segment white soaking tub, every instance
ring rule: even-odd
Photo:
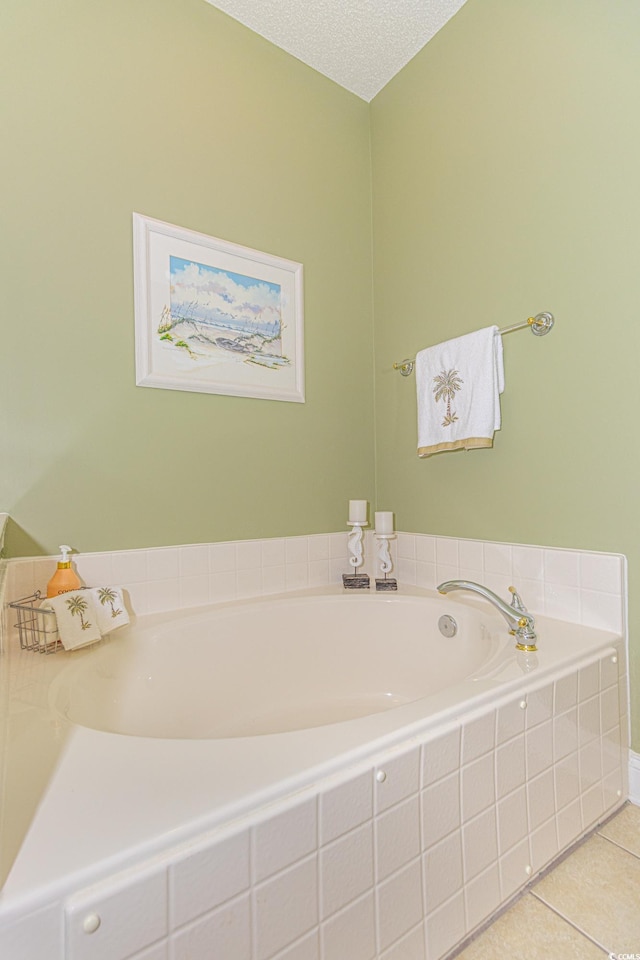
[[[353,935],[366,956],[442,956],[580,835],[622,803],[626,795],[622,757],[626,703],[624,642],[613,633],[538,617],[539,653],[519,656],[501,615],[482,598],[400,587],[399,594],[351,593],[332,587],[144,618],[96,646],[44,658],[12,648],[8,663],[13,695],[5,727],[4,840],[5,881],[0,897],[0,954],[23,960],[41,957],[39,936],[53,938],[51,956],[73,960],[154,960],[171,956],[205,960],[211,955],[256,960],[351,956]],[[456,619],[457,633],[447,639],[437,628],[443,614]]]

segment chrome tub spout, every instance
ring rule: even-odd
[[[465,590],[478,594],[486,599],[502,614],[508,625],[510,634],[516,637],[516,649],[528,652],[537,651],[537,637],[534,629],[535,621],[532,615],[528,613],[519,595],[513,586],[509,588],[512,595],[512,601],[509,605],[488,588],[474,582],[462,580],[452,580],[441,583],[437,588],[442,595],[455,590]]]

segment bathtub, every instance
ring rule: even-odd
[[[8,724],[4,823],[14,816],[19,845],[5,853],[6,877],[0,900],[0,931],[32,929],[34,916],[45,916],[66,957],[128,960],[154,944],[161,958],[171,941],[198,960],[198,929],[207,930],[224,955],[261,960],[334,956],[337,931],[358,928],[380,957],[424,938],[433,959],[461,940],[570,843],[624,801],[624,644],[614,633],[538,617],[539,652],[519,655],[500,615],[481,597],[441,597],[420,588],[401,588],[397,595],[353,593],[334,587],[144,618],[93,647],[48,657],[12,650],[10,666],[20,691],[20,709]],[[454,891],[442,901],[428,870],[456,836],[445,862],[461,861]],[[356,848],[364,852],[370,876],[336,899],[328,874],[354,870]],[[149,896],[148,918],[142,923],[109,916],[113,901],[139,903]],[[40,753],[40,779],[19,766],[26,739]],[[288,881],[294,898],[307,890],[300,910],[277,906]],[[437,627],[442,615],[455,619],[457,632],[447,639]],[[208,863],[209,901],[196,881],[202,863]],[[469,864],[470,852],[493,836],[491,849]],[[526,834],[513,841],[516,816],[527,819]],[[244,942],[251,927],[253,947]]]

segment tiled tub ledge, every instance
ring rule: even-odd
[[[430,723],[416,721],[361,749],[349,740],[351,725],[336,724],[343,745],[339,763],[322,753],[324,738],[336,735],[327,727],[272,736],[213,741],[171,741],[112,735],[77,727],[65,743],[0,901],[0,954],[16,960],[55,960],[204,960],[214,954],[229,960],[398,960],[406,957],[438,960],[459,944],[569,846],[624,802],[626,791],[623,751],[626,743],[626,676],[624,643],[612,635],[575,627],[585,634],[585,652],[551,676],[524,675],[518,688]],[[167,807],[179,793],[187,828],[159,831]],[[303,770],[270,782],[271,768],[285,753]],[[241,803],[232,793],[259,771],[263,784]],[[82,860],[78,846],[103,851],[82,869],[70,870]],[[189,807],[198,789],[217,809]],[[58,658],[20,654],[47,670]],[[136,833],[143,822],[150,838],[146,845],[136,844]],[[114,856],[113,831],[130,852]],[[287,751],[272,749],[285,736]],[[18,671],[18,697],[26,680]],[[123,781],[114,791],[114,776]]]

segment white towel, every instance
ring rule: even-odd
[[[102,635],[105,636],[114,630],[129,623],[130,619],[125,606],[122,589],[117,587],[96,587],[89,590],[94,599],[96,609],[97,623]]]
[[[504,391],[504,377],[502,341],[496,325],[421,350],[416,356],[416,378],[418,409],[418,456],[424,458],[439,452],[460,449],[472,449],[492,446],[494,432],[500,428],[501,421],[499,395]]]
[[[41,604],[41,609],[50,609],[55,612],[60,640],[65,650],[71,650],[91,644],[101,639],[102,635],[98,626],[98,613],[95,600],[90,590],[73,590],[45,600]]]

